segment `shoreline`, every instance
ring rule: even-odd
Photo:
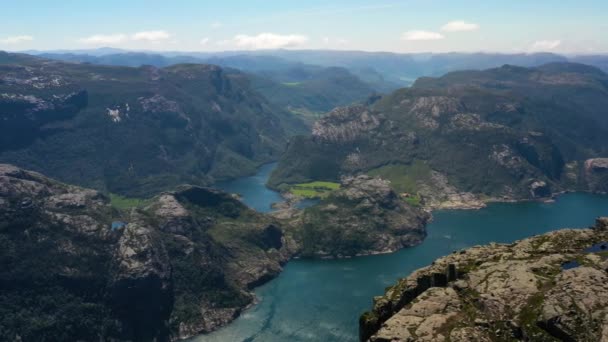
[[[571,193],[602,194],[601,193],[586,191],[560,191],[548,197],[532,199],[503,199],[495,198],[480,200],[484,206],[478,206],[464,205],[459,207],[441,208],[422,207],[429,212],[431,216],[425,227],[434,220],[433,212],[438,211],[479,210],[485,208],[489,205],[495,203],[510,203],[514,204],[528,202],[534,202],[553,203],[560,196]],[[248,291],[252,295],[253,299],[251,303],[239,310],[237,315],[232,320],[212,331],[185,338],[178,338],[173,341],[182,341],[195,339],[198,336],[208,336],[228,327],[237,319],[248,310],[261,303],[261,299],[256,295],[255,290],[265,285],[274,280],[284,272],[282,271],[264,281]],[[418,243],[410,246],[382,251],[375,251],[368,253],[353,256],[339,257],[324,257],[320,256],[302,257],[295,254],[288,259],[282,266],[286,265],[293,260],[317,260],[324,261],[346,259],[351,259],[363,257],[369,257],[377,255],[383,255],[395,253],[403,249],[418,246],[424,243],[427,236]],[[285,212],[293,210],[298,211],[304,210],[293,207],[298,202],[289,202],[289,208],[274,211],[274,212],[283,211]]]

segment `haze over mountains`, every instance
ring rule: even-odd
[[[271,50],[208,52],[157,52],[153,51],[137,52],[112,48],[100,48],[88,50],[24,51],[27,53],[55,59],[101,64],[135,66],[146,64],[161,66],[187,62],[202,62],[232,67],[246,71],[258,71],[284,68],[292,63],[298,63],[331,67],[345,67],[360,77],[371,69],[378,73],[388,81],[402,86],[410,84],[419,76],[439,76],[451,71],[472,69],[479,70],[500,66],[507,64],[530,67],[552,62],[576,62],[595,66],[605,71],[608,66],[608,55],[580,55],[566,56],[553,53],[540,52],[532,53],[414,53],[410,54],[402,53],[326,50]]]

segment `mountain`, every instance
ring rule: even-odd
[[[180,64],[162,68],[148,66],[136,68],[69,63],[47,60],[25,55],[0,53],[0,118],[3,123],[0,127],[0,161],[39,171],[61,180],[109,192],[133,196],[144,196],[185,183],[201,185],[254,172],[258,165],[278,159],[290,134],[304,131],[304,123],[292,114],[270,103],[251,87],[250,79],[243,73],[203,64]]]
[[[325,112],[337,107],[364,100],[375,91],[397,90],[398,86],[384,81],[381,75],[374,73],[373,69],[366,71],[365,77],[369,82],[363,81],[346,69],[337,67],[324,67],[296,62],[273,56],[242,55],[206,57],[180,56],[166,56],[161,54],[139,53],[127,53],[95,55],[64,53],[42,53],[40,57],[74,62],[107,65],[139,67],[145,65],[164,67],[182,63],[190,63],[211,64],[246,72],[253,79],[252,88],[261,93],[270,101],[297,114],[305,113],[312,114]]]
[[[401,89],[370,104],[336,109],[316,122],[311,135],[294,137],[269,182],[271,186],[287,191],[295,184],[316,181],[336,181],[344,176],[364,173],[390,180],[395,190],[407,196],[421,196],[426,207],[480,206],[487,199],[523,199],[548,196],[552,193],[566,190],[599,190],[595,185],[590,189],[588,159],[605,156],[608,152],[608,121],[605,116],[608,105],[608,75],[590,66],[567,63],[553,63],[534,68],[508,66],[482,71],[466,71],[450,73],[440,78],[419,78],[411,88]],[[602,164],[601,160],[594,164],[601,174]],[[605,184],[605,178],[597,174],[598,183]]]
[[[571,57],[569,60],[573,62],[590,65],[594,66],[604,71],[604,72],[608,72],[608,55],[588,55],[586,56],[579,56]]]
[[[368,68],[372,68],[381,75],[386,81],[404,86],[408,86],[416,79],[422,76],[438,76],[451,71],[467,69],[474,69],[478,70],[500,66],[506,64],[528,67],[537,66],[551,62],[565,62],[568,58],[558,55],[549,53],[513,54],[487,53],[415,53],[407,54],[383,52],[346,51],[326,50],[280,50],[276,51],[266,51],[267,54],[295,61],[324,66],[337,66],[344,67],[359,75],[356,71]]]
[[[146,65],[151,65],[157,67],[164,67],[177,64],[188,63],[198,63],[203,64],[204,60],[195,57],[185,56],[168,57],[163,55],[140,52],[127,52],[121,51],[118,53],[113,53],[98,55],[80,54],[76,52],[52,53],[38,53],[37,56],[44,58],[73,62],[105,65],[122,66],[138,67]]]
[[[253,295],[250,290],[277,275],[294,252],[292,239],[286,234],[278,221],[249,209],[231,196],[208,188],[185,186],[171,192],[163,193],[137,207],[119,208],[112,205],[106,196],[96,191],[64,184],[36,173],[0,163],[0,262],[0,336],[7,340],[40,341],[110,340],[115,341],[168,341],[214,330],[236,318],[241,310],[253,302]]]
[[[430,215],[418,207],[401,200],[385,181],[364,176],[344,180],[340,189],[316,206],[281,217],[281,212],[271,215],[261,214],[247,207],[234,196],[209,188],[185,185],[140,202],[117,202],[100,192],[63,183],[9,164],[0,164],[0,260],[3,266],[0,270],[0,334],[10,340],[69,340],[164,341],[182,339],[213,331],[229,323],[255,300],[251,290],[278,275],[285,263],[293,257],[342,257],[391,251],[420,243],[426,234],[424,227]]]
[[[608,218],[599,218],[594,227],[587,229],[565,229],[519,241],[512,244],[493,244],[462,250],[436,260],[432,265],[418,270],[387,289],[385,295],[374,298],[374,308],[360,317],[360,341],[604,341],[608,328],[608,281],[606,255],[608,232]]]

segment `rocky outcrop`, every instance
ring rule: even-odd
[[[299,240],[302,244],[302,253],[309,256],[332,257],[343,257],[369,254],[384,253],[419,244],[426,235],[424,227],[430,215],[419,208],[409,205],[401,200],[396,193],[392,190],[387,181],[362,175],[343,179],[340,190],[334,192],[319,204],[304,211],[301,219]]]
[[[0,319],[0,330],[6,339],[39,340],[62,340],[169,341],[212,331],[234,320],[254,299],[250,290],[279,274],[283,265],[296,251],[295,243],[275,219],[255,212],[231,196],[212,189],[188,186],[159,195],[144,206],[125,211],[112,207],[108,198],[99,192],[59,183],[35,172],[26,171],[10,165],[0,164],[0,253],[3,266],[0,270],[0,305],[3,309]]]
[[[314,124],[312,131],[313,138],[323,141],[338,143],[346,143],[354,141],[361,135],[379,126],[380,122],[380,118],[365,106],[360,105],[358,106],[344,107],[336,108]]]
[[[170,334],[167,323],[173,307],[173,294],[171,272],[171,264],[163,242],[153,228],[135,213],[124,228],[115,250],[113,258],[114,265],[110,287],[112,298],[112,305],[121,321],[126,322],[125,328],[131,331],[126,336],[134,336],[136,340],[151,340],[155,338],[162,340],[168,339]]]
[[[478,196],[470,192],[461,192],[454,186],[450,184],[446,175],[436,171],[431,171],[429,179],[426,181],[421,180],[417,182],[418,193],[423,197],[425,208],[430,209],[479,209],[486,206],[485,202],[481,200]]]
[[[593,159],[589,159],[585,161],[584,166],[583,173],[587,189],[592,191],[599,192],[608,192],[608,158],[595,158]]]
[[[385,295],[375,298],[373,310],[360,317],[360,337],[362,341],[538,341],[598,341],[604,339],[608,330],[608,273],[608,262],[604,253],[608,245],[607,218],[602,218],[590,229],[566,229],[508,244],[492,244],[459,251],[437,260],[430,266],[416,271],[388,289]]]

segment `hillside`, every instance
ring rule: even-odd
[[[547,196],[563,190],[598,190],[606,185],[603,180],[591,186],[588,175],[591,169],[584,164],[587,159],[608,155],[608,122],[605,118],[608,105],[608,76],[600,70],[579,64],[557,63],[534,68],[506,66],[484,71],[466,71],[450,73],[440,78],[421,78],[410,88],[401,89],[370,104],[336,109],[315,123],[310,136],[300,136],[293,138],[270,180],[270,186],[288,190],[290,184],[314,181],[338,181],[341,176],[365,173],[390,180],[396,191],[410,195],[421,194],[428,207],[478,206],[486,199],[523,199]],[[601,173],[604,168],[592,168]],[[596,174],[595,179],[606,179]]]
[[[418,270],[387,289],[385,295],[374,298],[374,308],[360,317],[360,341],[580,341],[604,341],[608,330],[608,282],[606,253],[608,234],[608,218],[599,218],[594,227],[587,229],[565,229],[507,244],[493,244],[462,250],[436,260],[432,265]]]
[[[426,236],[425,226],[431,215],[418,206],[401,200],[386,181],[366,176],[344,178],[339,189],[333,191],[317,205],[306,208],[303,212],[293,213],[287,216],[291,222],[293,235],[299,246],[299,255],[306,257],[321,257],[325,258],[357,256],[392,252],[420,244]],[[274,214],[281,217],[281,212]]]
[[[214,181],[252,173],[260,164],[277,159],[290,135],[304,131],[304,125],[300,119],[269,102],[251,87],[249,77],[233,70],[228,72],[217,66],[198,64],[182,64],[161,68],[147,66],[137,68],[68,63],[41,59],[25,55],[0,53],[0,118],[3,123],[0,129],[0,160],[45,173],[64,181],[95,188],[103,191],[134,196],[145,196],[184,183],[204,185]]]
[[[211,189],[188,186],[164,193],[137,207],[117,209],[102,193],[61,183],[34,172],[26,171],[10,165],[0,164],[0,257],[0,336],[7,340],[39,341],[100,340],[127,341],[167,341],[212,331],[236,318],[242,309],[254,301],[250,290],[277,275],[294,252],[292,239],[283,233],[281,225],[273,218],[254,212],[229,195]]]
[[[164,67],[182,63],[193,63],[217,65],[226,68],[235,69],[248,73],[253,80],[252,88],[264,95],[269,101],[296,114],[306,114],[305,118],[315,114],[323,113],[337,107],[365,100],[371,94],[378,91],[392,91],[399,86],[384,81],[383,77],[372,69],[361,71],[363,80],[346,68],[336,67],[325,67],[297,62],[274,56],[264,56],[240,54],[225,56],[167,56],[157,53],[126,53],[109,54],[98,56],[85,54],[65,53],[41,53],[42,57],[73,62],[107,65],[139,67],[145,65]]]

